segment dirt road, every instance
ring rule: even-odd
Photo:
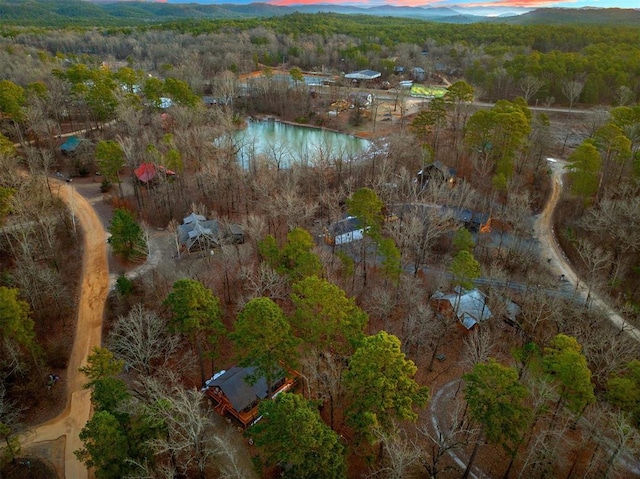
[[[104,307],[108,291],[108,269],[106,235],[102,222],[88,201],[69,184],[51,181],[57,186],[60,198],[68,205],[83,233],[83,257],[80,296],[78,302],[76,335],[65,378],[65,384],[67,388],[67,404],[63,412],[55,418],[26,432],[21,438],[22,449],[28,453],[30,448],[41,450],[42,443],[65,437],[64,458],[56,457],[48,457],[59,476],[69,479],[81,479],[88,478],[88,472],[85,466],[76,459],[73,452],[81,447],[79,433],[91,416],[90,391],[82,388],[86,378],[77,370],[86,363],[86,359],[93,347],[101,345],[101,336]],[[58,448],[51,447],[46,449],[54,451]]]
[[[563,275],[577,289],[577,293],[581,296],[582,301],[586,303],[588,292],[588,288],[580,279],[566,258],[557,242],[553,227],[553,215],[563,187],[563,175],[566,163],[560,160],[548,160],[552,176],[552,193],[543,210],[535,224],[536,235],[540,244],[541,258],[548,258],[551,271],[559,278]],[[589,297],[589,305],[601,309],[606,315],[609,321],[617,328],[624,331],[640,343],[640,330],[630,324],[597,294],[592,290]]]

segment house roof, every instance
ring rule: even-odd
[[[84,140],[75,136],[71,136],[60,146],[60,150],[64,153],[70,153],[76,150],[81,143]]]
[[[184,223],[178,226],[178,238],[181,244],[185,244],[188,250],[201,241],[216,243],[219,241],[219,223],[216,219],[207,220],[200,215],[192,214],[184,219]]]
[[[465,329],[469,330],[473,328],[477,323],[477,322],[473,317],[468,314],[465,313],[460,320]]]
[[[176,174],[174,171],[167,169],[161,165],[156,165],[152,163],[148,162],[143,162],[139,167],[134,170],[134,172],[139,181],[146,183],[152,180],[156,176],[158,171],[164,172],[166,175],[173,176]]]
[[[490,217],[488,214],[474,211],[469,209],[456,207],[451,207],[444,205],[446,206],[442,206],[442,211],[444,215],[450,215],[468,227],[475,229],[479,228],[484,225],[489,221]]]
[[[456,292],[446,295],[438,291],[432,297],[432,299],[448,301],[458,318],[468,330],[476,323],[490,319],[493,315],[486,303],[486,295],[477,289],[469,290],[463,290],[458,288]]]
[[[260,375],[252,385],[247,381],[256,371],[256,367],[248,367],[244,368],[236,366],[216,374],[213,378],[206,382],[206,387],[219,387],[231,403],[233,407],[236,411],[241,411],[252,406],[259,400],[264,399],[268,396],[267,385],[265,377]],[[277,378],[276,382],[284,377],[284,372],[281,377]]]
[[[457,171],[453,168],[451,168],[446,165],[439,160],[436,161],[425,166],[419,171],[417,175],[420,176],[428,174],[431,174],[434,170],[439,172],[445,180],[456,176]]]
[[[361,221],[356,217],[352,216],[347,217],[338,221],[331,226],[331,233],[335,236],[355,231],[362,229]]]
[[[360,70],[362,71],[353,72],[345,75],[345,79],[366,80],[372,80],[377,78],[381,76],[381,73],[376,71],[370,70]]]
[[[183,224],[188,224],[193,223],[197,221],[206,221],[206,217],[193,212],[188,216],[184,218],[183,219]]]

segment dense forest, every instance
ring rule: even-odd
[[[306,15],[294,14],[270,19],[189,21],[134,28],[44,30],[29,28],[4,28],[1,33],[9,44],[20,45],[53,55],[90,56],[94,62],[111,58],[130,61],[133,68],[149,72],[165,72],[172,68],[172,76],[185,80],[198,92],[218,73],[226,70],[244,74],[261,64],[274,67],[285,61],[306,71],[326,68],[341,71],[370,68],[392,75],[395,65],[424,68],[428,73],[443,72],[455,78],[464,78],[473,83],[481,98],[493,101],[502,98],[510,99],[527,94],[532,101],[567,104],[571,101],[562,88],[569,82],[578,82],[583,86],[576,100],[590,105],[616,105],[621,88],[630,91],[632,101],[638,97],[637,79],[640,74],[640,34],[638,28],[561,25],[512,26],[501,24],[456,25],[431,23],[408,19],[326,14]],[[187,59],[195,64],[188,73],[194,78],[184,78]],[[8,57],[4,57],[4,68],[15,68]],[[34,80],[41,72],[30,70]],[[531,83],[541,85],[532,92]]]
[[[56,378],[68,370],[81,278],[82,236],[72,204],[65,206],[57,193],[65,182],[90,197],[106,220],[113,266],[129,272],[153,257],[142,275],[118,277],[109,296],[101,346],[92,350],[82,370],[94,413],[81,432],[76,458],[102,478],[222,477],[358,478],[465,477],[637,477],[640,415],[640,343],[624,329],[640,326],[638,278],[640,271],[640,28],[590,25],[441,24],[401,18],[299,13],[259,19],[183,20],[160,24],[64,27],[0,26],[0,425],[2,472],[19,468],[21,432],[58,414],[67,399]],[[283,167],[278,148],[250,158],[247,168],[239,164],[237,135],[248,119],[267,117],[302,125],[341,131],[370,139],[373,149],[362,157],[322,154],[316,159]],[[241,434],[220,424],[200,388],[216,371],[238,366],[255,368],[254,382],[263,377],[269,392],[282,374],[296,379],[296,389],[259,403],[262,420]],[[567,285],[552,273],[533,236],[538,217],[558,189],[550,156],[567,168],[552,228],[580,280]],[[217,220],[221,231],[240,225],[243,239],[223,234],[200,252],[186,253],[179,240],[179,225],[191,212]],[[338,244],[330,231],[346,215],[357,218],[362,239]],[[458,315],[461,299],[472,291],[483,305],[475,327]],[[400,81],[440,86],[443,97],[415,100]],[[380,78],[355,84],[343,75],[364,68],[380,72]],[[145,163],[161,173],[150,185],[134,173]],[[371,104],[348,103],[358,92],[375,93]],[[605,302],[625,319],[622,327],[610,322]],[[72,150],[60,149],[71,133],[81,138]],[[472,212],[483,219],[476,224],[455,212]],[[303,82],[311,73],[323,79],[323,86]]]

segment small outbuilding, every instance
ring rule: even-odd
[[[366,92],[351,92],[349,96],[349,101],[351,109],[356,106],[360,108],[367,107],[371,106],[374,100],[374,96],[370,93]]]
[[[424,69],[420,67],[416,67],[412,68],[411,73],[412,76],[415,81],[420,82],[424,81],[426,77],[426,73]]]

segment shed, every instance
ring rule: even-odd
[[[424,69],[420,67],[415,67],[411,70],[411,74],[414,79],[414,80],[419,82],[424,81],[426,77],[426,73]]]
[[[240,244],[244,243],[244,234],[243,227],[238,224],[232,223],[228,225],[229,233],[231,237],[233,243]]]
[[[372,94],[367,92],[351,92],[349,95],[349,101],[351,106],[366,107],[370,106],[373,102],[374,98]]]

